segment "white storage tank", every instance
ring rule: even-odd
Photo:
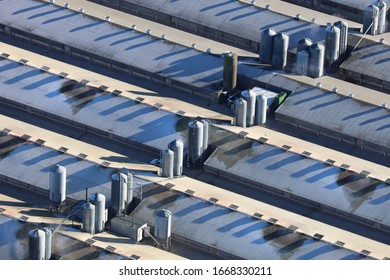
[[[242,98],[237,98],[234,103],[234,123],[232,123],[236,126],[242,127],[246,127],[247,109],[247,102]]]
[[[46,255],[45,246],[45,233],[43,230],[39,229],[34,229],[29,231],[29,259],[32,260],[45,260],[45,253]]]
[[[127,192],[127,175],[123,173],[119,172],[114,174],[111,177],[111,208],[113,215],[114,216],[124,211],[126,206]]]
[[[105,211],[106,207],[105,205],[106,199],[104,195],[99,193],[94,193],[89,196],[89,200],[95,207],[95,232],[98,233],[103,231],[105,226]]]
[[[325,60],[327,67],[334,67],[338,61],[339,57],[340,39],[340,29],[333,25],[331,25],[326,28],[325,49]]]
[[[387,3],[383,0],[379,0],[374,3],[375,6],[378,7],[379,11],[378,20],[378,34],[381,34],[386,32],[386,21],[387,7]]]
[[[131,204],[133,200],[134,186],[134,174],[131,172],[127,172],[127,197],[126,201],[127,207]]]
[[[260,49],[259,58],[260,56],[260,61],[265,64],[270,64],[272,63],[273,45],[273,38],[276,34],[276,31],[272,29],[267,29],[261,32]]]
[[[176,139],[168,144],[168,148],[173,151],[174,155],[173,174],[175,176],[181,176],[183,172],[184,149],[184,144],[182,140],[180,139]]]
[[[255,121],[256,100],[256,94],[251,90],[246,90],[241,92],[241,96],[247,103],[247,114],[246,123],[247,127],[253,126]]]
[[[313,78],[317,78],[323,76],[324,69],[325,49],[324,45],[320,43],[316,43],[312,45],[311,44],[310,50],[309,63],[308,72],[308,76],[312,77]]]
[[[287,34],[283,33],[278,33],[272,38],[274,38],[273,45],[272,66],[279,69],[284,69],[287,64],[287,58],[289,43],[289,37]]]
[[[172,214],[169,210],[165,209],[161,209],[163,210],[156,211],[155,214],[155,222],[154,235],[157,240],[162,246],[165,250],[165,248],[169,248],[171,239],[172,227]]]
[[[48,227],[44,227],[43,230],[45,233],[45,258],[46,260],[50,260],[52,253],[52,241],[54,230],[52,227],[46,226]]]
[[[296,73],[299,75],[306,76],[308,75],[309,57],[309,52],[305,50],[301,50],[303,51],[298,52],[297,56],[296,69]]]
[[[58,206],[64,202],[66,198],[66,168],[57,164],[50,167],[50,185],[49,194],[51,202],[55,205]]]
[[[335,23],[335,26],[339,28],[340,30],[340,44],[339,48],[340,58],[343,59],[344,59],[346,51],[347,51],[348,31],[348,25],[346,22],[342,21],[339,21]]]
[[[189,130],[188,137],[189,145],[188,149],[189,157],[189,164],[193,166],[195,166],[199,164],[201,160],[203,152],[203,132],[204,126],[202,122],[196,120],[194,121],[193,121],[188,124]]]
[[[83,206],[83,231],[87,232],[91,234],[95,234],[95,207],[92,203],[88,201]]]
[[[268,99],[266,95],[262,94],[257,96],[256,109],[256,124],[261,125],[265,125],[267,117],[268,104]]]
[[[378,7],[374,5],[368,5],[364,11],[363,29],[363,33],[366,33],[371,35],[374,36],[378,34],[379,22],[379,13],[380,11]]]
[[[168,149],[167,149],[161,152],[161,175],[162,177],[173,178],[174,174],[174,153],[172,150]]]
[[[203,130],[203,151],[206,151],[208,147],[209,143],[209,136],[210,126],[210,122],[208,120],[202,119],[201,122],[202,122],[204,127]]]

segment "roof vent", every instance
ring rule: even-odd
[[[70,8],[70,4],[69,3],[65,3],[64,6],[64,8],[69,9]]]
[[[135,24],[134,24],[132,25],[131,25],[130,29],[132,30],[136,30],[137,28]]]
[[[53,3],[54,5],[55,1],[56,0],[49,0],[49,3]]]
[[[338,89],[337,87],[333,87],[332,90],[332,92],[337,93]]]
[[[311,23],[316,24],[317,23],[317,19],[316,18],[312,18],[311,21]]]
[[[110,22],[111,20],[110,16],[106,16],[105,19],[106,22]]]
[[[85,13],[85,9],[80,7],[79,9],[79,13],[84,14]]]
[[[207,53],[211,53],[212,51],[212,49],[211,48],[207,48],[206,51]]]
[[[147,35],[151,35],[152,34],[152,30],[151,29],[147,29],[146,32]]]
[[[387,108],[387,103],[386,102],[382,102],[381,105],[382,107]]]
[[[384,38],[380,38],[379,42],[382,44],[386,43],[385,42],[385,39]]]
[[[353,98],[354,97],[354,93],[350,92],[348,93],[348,97]]]
[[[192,44],[191,45],[192,50],[193,49],[197,49],[197,45],[194,43]]]
[[[270,5],[268,4],[266,4],[264,8],[267,10],[270,10]]]
[[[301,18],[301,14],[299,13],[297,13],[295,17],[295,19],[300,20]]]
[[[322,87],[322,83],[321,82],[317,82],[316,85],[317,88],[321,88]]]
[[[167,39],[167,35],[165,34],[161,34],[160,38],[163,40],[166,40]]]
[[[254,6],[255,4],[255,0],[251,0],[250,3],[250,5]]]

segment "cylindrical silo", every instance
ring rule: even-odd
[[[289,37],[287,34],[283,33],[278,33],[272,38],[274,38],[273,45],[272,66],[273,66],[279,69],[284,69],[287,63],[287,57],[289,42]]]
[[[256,124],[260,125],[264,125],[266,123],[267,115],[267,110],[268,106],[267,105],[268,99],[266,95],[262,94],[260,95],[258,95],[256,99]]]
[[[378,34],[379,14],[380,11],[378,7],[374,5],[368,5],[364,11],[363,29],[363,33],[366,33],[374,36]]]
[[[45,259],[48,260],[51,258],[52,252],[52,241],[54,230],[52,227],[46,226],[48,227],[44,227],[43,230],[45,233]]]
[[[344,59],[345,53],[347,49],[348,31],[348,25],[346,22],[342,21],[339,21],[334,24],[334,25],[340,29],[340,39],[339,54],[341,59]]]
[[[167,149],[161,152],[161,176],[169,178],[173,178],[174,174],[174,153],[172,150],[168,149]]]
[[[201,160],[203,151],[203,132],[204,126],[202,122],[196,120],[188,124],[189,128],[189,140],[188,138],[189,144],[188,150],[189,156],[189,164],[193,166],[195,166],[199,164]]]
[[[45,241],[45,233],[43,230],[39,229],[34,229],[29,231],[29,259],[32,260],[45,260],[45,253],[46,255],[45,246],[46,246]]]
[[[95,232],[98,233],[103,231],[105,226],[105,203],[106,199],[104,195],[98,193],[94,193],[89,196],[89,200],[95,207]]]
[[[201,122],[202,122],[204,126],[203,131],[203,151],[206,151],[208,147],[209,143],[209,139],[210,135],[209,136],[210,126],[210,122],[208,120],[202,119]]]
[[[260,61],[263,63],[267,64],[271,64],[272,63],[273,45],[273,38],[276,34],[276,31],[272,29],[267,29],[261,32],[260,51],[259,55],[260,57]]]
[[[163,210],[156,211],[155,214],[155,223],[154,236],[164,249],[165,249],[169,248],[170,244],[172,228],[172,215],[170,211],[165,209],[161,209]]]
[[[123,212],[125,209],[125,205],[127,197],[127,175],[120,172],[112,175],[111,180],[111,208],[113,215],[117,215],[119,213]]]
[[[225,52],[223,55],[224,59],[223,78],[223,89],[229,92],[236,88],[237,78],[237,63],[238,59],[237,54],[230,52]]]
[[[92,203],[88,201],[88,202],[84,204],[83,209],[83,231],[87,232],[91,234],[95,234],[95,207]]]
[[[296,69],[296,73],[299,75],[307,76],[308,75],[309,57],[309,52],[305,50],[301,50],[303,51],[298,52],[297,57]]]
[[[298,53],[303,50],[308,51],[310,50],[310,47],[313,43],[311,39],[307,38],[302,38],[304,39],[300,39],[297,44],[297,53]]]
[[[325,53],[325,48],[323,44],[319,43],[314,43],[310,48],[309,64],[308,71],[308,76],[315,78],[317,78],[323,76],[324,63]]]
[[[339,57],[340,37],[340,30],[337,26],[332,25],[326,28],[325,49],[325,60],[327,67],[332,67],[333,65],[334,67],[337,62]]]
[[[181,176],[183,172],[183,166],[184,148],[184,144],[182,140],[178,139],[176,139],[168,144],[168,148],[174,152],[174,161],[173,170],[174,176]]]
[[[53,204],[58,206],[59,205],[65,201],[66,197],[66,168],[57,164],[50,167],[50,186],[49,193],[50,199]]]
[[[236,126],[242,127],[246,127],[247,109],[247,103],[244,98],[239,98],[235,100],[234,105],[234,123],[232,123]]]
[[[247,103],[247,114],[246,123],[247,127],[253,126],[255,121],[256,100],[256,93],[251,90],[246,90],[241,92],[241,96]]]
[[[383,0],[379,0],[374,3],[375,6],[378,7],[379,11],[378,20],[378,34],[381,34],[386,32],[386,19],[387,7],[387,3]]]
[[[130,205],[133,199],[134,187],[134,176],[132,172],[128,172],[127,175],[127,197],[126,202],[128,207]]]

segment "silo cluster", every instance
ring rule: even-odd
[[[207,151],[209,143],[210,122],[206,120],[194,120],[188,124],[188,163],[190,167],[198,167],[202,162],[204,153]]]
[[[52,227],[45,227],[42,229],[34,229],[29,231],[28,251],[29,259],[32,260],[50,260],[52,253],[52,239],[54,231]]]
[[[299,75],[308,76],[315,78],[321,77],[323,74],[324,61],[325,53],[325,47],[320,43],[314,43],[309,39],[305,38],[298,41],[297,52],[296,68],[295,72]]]
[[[116,172],[111,177],[111,216],[114,216],[125,211],[129,206],[132,202],[133,196],[133,174],[130,172],[126,174],[122,172]],[[102,221],[100,220],[99,224]]]
[[[89,201],[95,208],[95,219],[94,217],[95,225],[95,232],[98,233],[103,231],[104,229],[106,220],[105,215],[105,211],[106,207],[105,205],[106,199],[104,195],[98,193],[94,193],[89,196]],[[129,201],[129,199],[126,200]]]
[[[365,33],[369,34],[373,36],[387,32],[386,31],[386,23],[387,3],[383,0],[379,0],[368,6],[366,8],[364,11],[363,28],[363,33]]]
[[[167,149],[163,150],[160,155],[161,161],[161,176],[169,178],[172,178],[176,176],[181,176],[183,172],[184,149],[184,142],[180,139],[176,139],[169,143]]]
[[[289,36],[286,34],[281,32],[277,33],[274,29],[267,29],[261,32],[261,38],[260,51],[259,56],[262,63],[270,64],[274,67],[280,69],[284,69],[287,64],[287,58],[289,43]]]

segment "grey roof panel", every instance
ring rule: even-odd
[[[349,258],[366,259],[351,251],[295,232],[277,225],[273,225],[263,220],[259,220],[236,211],[214,205],[196,198],[170,192],[164,192],[146,197],[135,210],[135,216],[136,222],[146,222],[151,225],[155,224],[154,212],[162,208],[170,210],[172,214],[172,233],[185,238],[222,251],[244,259],[274,259],[278,260],[295,259],[345,259]]]
[[[144,105],[123,97],[107,93],[102,93],[98,90],[67,79],[62,78],[30,67],[6,60],[0,60],[0,93],[1,97],[56,115],[60,116],[66,119],[90,126],[143,144],[159,150],[165,149],[167,144],[175,139],[182,139],[186,142],[186,134],[187,128],[181,124],[181,117],[163,110],[158,110],[150,106]]]
[[[85,15],[51,5],[38,3],[34,1],[24,0],[5,0],[0,2],[0,8],[2,12],[0,23],[85,51],[110,59],[153,73],[157,74],[210,91],[216,91],[218,85],[222,79],[222,70],[223,62],[221,58],[202,53],[186,47],[171,44],[144,34],[124,29],[104,21],[98,21]]]
[[[264,30],[268,28],[272,28],[279,32],[283,32],[290,35],[290,48],[295,48],[298,40],[305,38],[309,38],[315,41],[323,41],[325,38],[325,27],[320,26],[305,21],[301,21],[261,8],[255,8],[247,4],[240,3],[239,1],[227,1],[223,0],[213,1],[208,0],[188,1],[179,1],[157,0],[153,1],[133,0],[127,0],[123,1],[134,4],[154,10],[192,22],[200,24],[224,32],[233,34],[256,42],[260,42],[260,31]]]
[[[385,147],[390,147],[390,135],[389,131],[390,125],[390,113],[387,109],[345,97],[319,89],[315,87],[303,89],[293,92],[287,99],[277,110],[277,114],[282,115],[324,128],[346,135]]]
[[[228,141],[217,149],[207,161],[205,165],[266,186],[301,197],[306,199],[367,220],[390,226],[390,218],[387,214],[390,208],[390,186],[386,183],[363,176],[328,164],[293,153],[284,151],[283,149],[245,139],[238,139]]]

